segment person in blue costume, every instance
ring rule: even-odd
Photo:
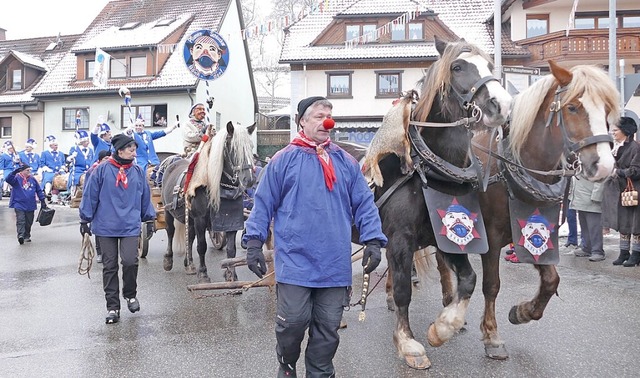
[[[99,121],[94,128],[91,133],[90,138],[94,151],[94,160],[92,163],[96,161],[98,157],[100,151],[106,150],[111,152],[111,141],[112,137],[111,130],[108,124]]]
[[[2,165],[4,181],[2,189],[4,196],[10,196],[11,186],[6,180],[11,172],[19,167],[21,162],[20,157],[13,144],[11,140],[6,140],[3,145],[4,152],[2,153],[1,160],[1,165]]]
[[[296,364],[301,352],[301,345],[307,328],[309,336],[305,356],[306,377],[335,376],[333,361],[339,342],[338,331],[344,307],[349,305],[352,281],[351,245],[353,224],[360,233],[360,244],[365,244],[363,259],[364,273],[370,274],[381,261],[381,249],[388,240],[382,232],[380,217],[371,192],[356,160],[350,154],[330,141],[330,129],[335,123],[332,118],[332,105],[325,97],[310,97],[299,102],[296,120],[301,129],[292,142],[276,154],[265,167],[254,197],[254,205],[246,224],[246,232],[243,239],[247,246],[247,266],[260,278],[267,272],[262,250],[272,218],[274,222],[274,258],[277,302],[276,317],[276,349],[279,366],[278,376],[296,376]]]
[[[25,144],[25,149],[18,153],[22,162],[30,166],[32,174],[38,180],[39,171],[41,164],[40,155],[34,151],[34,148],[37,147],[37,142],[32,138],[28,138]]]
[[[149,166],[157,166],[160,162],[155,150],[154,141],[167,135],[173,131],[177,126],[177,124],[169,126],[162,130],[152,132],[145,130],[145,119],[140,115],[137,116],[133,131],[128,135],[134,138],[138,146],[136,157],[136,162],[143,170],[146,173]]]
[[[68,183],[68,188],[73,196],[80,181],[81,176],[89,169],[95,160],[94,155],[94,150],[89,145],[90,137],[88,132],[84,130],[79,130],[75,132],[76,146],[71,147],[67,161],[72,163],[71,173]]]
[[[47,208],[43,191],[31,172],[31,167],[26,164],[22,164],[14,170],[6,177],[6,181],[12,188],[10,198],[9,207],[14,209],[16,216],[16,223],[18,243],[22,245],[25,242],[31,242],[31,230],[34,220],[34,213],[37,208],[36,196],[40,200],[42,208]]]
[[[48,143],[49,149],[44,151],[41,155],[41,163],[42,179],[41,184],[44,189],[45,196],[50,199],[51,199],[53,185],[53,181],[56,175],[62,174],[66,174],[65,157],[64,153],[58,151],[58,145],[56,137],[53,135],[48,135],[45,139],[45,143]]]
[[[140,310],[140,304],[137,298],[138,252],[138,240],[141,230],[141,223],[155,219],[156,213],[151,201],[150,188],[141,168],[135,162],[137,145],[134,139],[120,133],[112,139],[114,153],[107,161],[98,165],[89,176],[85,185],[79,210],[80,220],[80,231],[82,236],[96,234],[102,252],[103,272],[103,287],[105,294],[107,313],[105,323],[110,324],[117,323],[120,318],[120,293],[118,257],[122,265],[122,294],[127,303],[129,311],[133,313]]]

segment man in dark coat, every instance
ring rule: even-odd
[[[10,196],[9,207],[14,209],[16,214],[16,222],[18,242],[22,245],[25,242],[31,242],[31,229],[34,219],[34,213],[37,208],[36,196],[40,200],[42,208],[47,208],[44,193],[36,179],[32,175],[30,166],[26,164],[22,164],[7,176],[6,181],[12,188]]]

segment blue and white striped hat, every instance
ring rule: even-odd
[[[45,137],[45,142],[50,145],[58,142],[55,136],[53,135],[47,135],[49,136]]]
[[[30,147],[34,148],[37,147],[37,143],[34,138],[29,138],[28,140],[27,138],[25,145],[26,147]]]
[[[79,130],[75,132],[76,145],[84,141],[88,141],[89,139],[89,135],[87,131],[85,130]]]

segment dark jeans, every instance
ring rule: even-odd
[[[577,215],[576,210],[572,209],[567,210],[566,218],[567,222],[569,231],[567,238],[567,245],[578,245],[577,219]]]
[[[104,288],[107,310],[120,310],[118,267],[118,255],[120,256],[122,267],[122,277],[123,283],[122,294],[124,298],[135,298],[137,294],[138,252],[138,237],[105,237],[99,236],[95,239],[99,242],[102,253],[103,263],[103,288]]]
[[[600,255],[604,255],[602,225],[602,214],[598,213],[583,211],[579,211],[578,216],[580,224],[583,243],[582,250],[588,253]]]
[[[22,237],[24,239],[30,239],[31,235],[31,228],[33,224],[34,220],[34,211],[25,211],[17,209],[14,209],[16,214],[16,218],[17,236],[18,238]]]
[[[322,288],[310,288],[293,285],[278,283],[276,287],[277,302],[276,325],[276,349],[279,362],[295,366],[301,351],[301,345],[307,328],[309,336],[305,356],[306,377],[331,377],[336,376],[332,360],[337,350],[339,343],[338,331],[344,307],[349,305],[350,287]]]

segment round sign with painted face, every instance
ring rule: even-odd
[[[221,76],[226,71],[229,60],[229,52],[228,47],[224,39],[216,32],[209,30],[201,30],[194,33],[186,40],[183,51],[185,63],[189,71],[195,76],[203,80],[214,80]]]

